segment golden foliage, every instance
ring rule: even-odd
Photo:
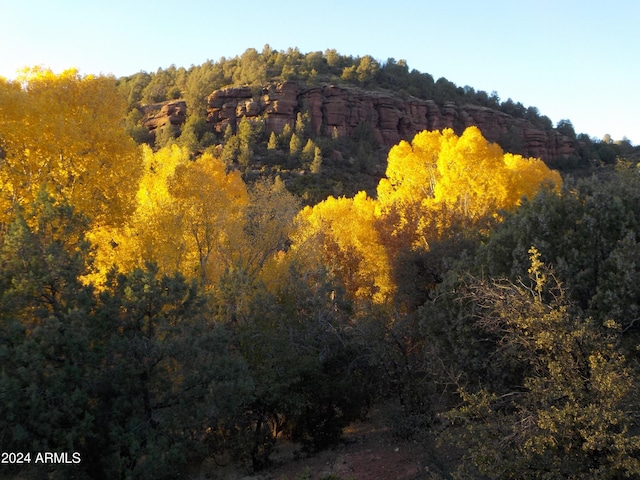
[[[143,266],[146,261],[155,261],[162,272],[171,273],[177,271],[189,278],[197,277],[203,285],[218,277],[229,261],[230,244],[238,238],[242,225],[242,215],[248,201],[246,188],[238,172],[226,173],[224,164],[207,153],[195,161],[191,160],[187,149],[172,145],[154,153],[147,145],[142,148],[144,171],[136,197],[135,210],[127,223],[122,228],[105,228],[93,230],[91,240],[99,246],[96,262],[103,275],[114,264],[124,271]]]
[[[126,105],[118,94],[113,77],[82,77],[73,69],[57,75],[46,69],[27,70],[15,83],[0,79],[0,222],[15,205],[29,205],[43,186],[55,198],[63,198],[93,219],[90,237],[97,247],[98,279],[114,264],[125,271],[154,260],[162,272],[179,271],[188,277],[197,277],[203,286],[213,285],[231,267],[255,277],[267,265],[272,277],[288,265],[282,255],[297,204],[286,197],[283,185],[261,185],[249,193],[238,172],[227,172],[223,163],[206,154],[194,161],[186,149],[173,145],[154,152],[146,146],[137,152],[121,125]],[[379,182],[377,200],[361,192],[352,198],[331,198],[298,213],[292,248],[301,259],[303,250],[314,252],[316,266],[327,264],[354,298],[368,298],[380,304],[390,298],[395,290],[391,260],[398,252],[416,248],[429,249],[429,242],[440,238],[455,225],[477,228],[484,219],[496,217],[500,210],[516,207],[524,196],[532,196],[546,181],[560,187],[560,177],[538,160],[505,153],[496,145],[486,141],[476,127],[470,127],[459,137],[451,129],[418,133],[410,144],[404,141],[390,150],[386,177]]]
[[[298,228],[294,237],[294,248],[321,253],[321,261],[326,262],[335,275],[343,282],[348,293],[355,298],[369,298],[376,302],[383,302],[393,291],[389,260],[376,226],[376,202],[367,196],[365,192],[360,192],[353,198],[338,198],[330,197],[313,207],[307,207],[300,212],[297,219]]]
[[[5,221],[7,213],[16,205],[25,206],[31,205],[42,187],[56,199],[64,198],[98,224],[117,224],[122,222],[130,212],[141,171],[141,167],[134,143],[124,130],[120,120],[125,116],[126,104],[116,87],[115,78],[103,76],[80,76],[76,70],[68,70],[58,75],[46,69],[25,69],[16,81],[0,80],[0,193],[0,222]]]
[[[234,243],[241,237],[244,214],[248,199],[246,187],[238,171],[226,172],[222,161],[204,153],[197,161],[179,164],[169,179],[169,190],[172,195],[177,208],[184,240],[186,275],[193,271],[198,271],[201,284],[205,286],[220,276],[233,258],[232,252]]]
[[[352,199],[331,197],[317,205],[303,210],[298,218],[298,231],[294,243],[299,248],[315,241],[315,247],[304,247],[321,250],[325,259],[353,297],[370,297],[376,302],[381,302],[395,291],[390,262],[399,252],[417,248],[429,250],[429,241],[438,240],[454,227],[479,228],[486,219],[495,219],[501,210],[511,209],[519,205],[523,197],[533,196],[546,182],[560,188],[561,179],[558,173],[550,170],[540,159],[525,159],[519,155],[505,154],[497,144],[488,143],[477,127],[470,127],[459,137],[450,129],[440,131],[424,131],[416,135],[411,143],[402,141],[390,150],[386,177],[379,182],[376,200],[370,198],[362,191]]]
[[[410,144],[404,141],[392,148],[389,154],[386,178],[381,180],[378,187],[378,198],[381,216],[388,224],[389,234],[396,237],[406,246],[419,246],[428,247],[428,241],[438,238],[456,222],[472,225],[498,214],[499,210],[509,210],[520,204],[523,197],[532,196],[545,184],[553,184],[557,190],[561,185],[561,179],[558,173],[551,170],[539,159],[526,159],[519,155],[505,154],[499,146],[488,142],[477,127],[468,127],[459,138],[451,129],[418,133]]]

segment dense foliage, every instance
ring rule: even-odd
[[[16,82],[0,81],[0,451],[78,452],[81,464],[30,464],[7,472],[35,478],[184,478],[207,459],[229,458],[250,471],[268,468],[275,442],[286,437],[308,454],[339,442],[343,429],[378,402],[395,404],[397,415],[389,420],[395,432],[419,440],[432,435],[462,448],[456,468],[442,470],[442,476],[505,478],[616,478],[640,475],[638,398],[640,179],[637,165],[619,159],[616,168],[602,167],[591,177],[563,179],[540,160],[506,153],[472,126],[458,136],[451,130],[422,132],[390,149],[384,177],[370,189],[346,196],[332,190],[321,198],[300,198],[290,192],[301,184],[250,172],[256,156],[285,151],[292,164],[305,164],[317,180],[327,173],[321,140],[310,137],[304,113],[294,127],[259,144],[260,133],[249,121],[226,133],[219,148],[197,149],[182,136],[166,138],[166,145],[134,145],[117,119],[128,113],[122,87],[112,78],[33,70]],[[390,88],[411,88],[413,83],[393,84],[400,77],[430,83],[398,61],[381,66],[369,57],[348,61],[334,52],[304,55],[266,50],[210,65],[223,82],[261,83],[268,75],[335,75],[363,85],[383,77]],[[172,69],[168,80],[132,83],[129,102],[185,96],[195,70]],[[350,143],[360,171],[370,168],[375,151],[365,125]],[[92,115],[107,102],[109,118]],[[36,115],[63,99],[52,115]],[[192,91],[194,103],[209,88]],[[203,141],[194,123],[191,140]]]

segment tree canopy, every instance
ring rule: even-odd
[[[451,130],[418,133],[410,144],[404,141],[390,150],[386,177],[379,182],[377,199],[371,199],[362,191],[352,198],[329,198],[312,207],[306,207],[298,216],[297,248],[311,248],[322,251],[352,295],[382,301],[394,293],[397,287],[391,279],[391,260],[404,251],[418,250],[430,251],[430,243],[440,240],[455,228],[476,229],[486,228],[498,219],[501,211],[515,209],[526,196],[533,197],[545,184],[559,191],[562,181],[558,173],[549,169],[542,161],[503,153],[499,146],[487,142],[476,127],[470,127],[459,137]],[[311,238],[319,242],[318,246],[308,247]]]
[[[57,75],[48,70],[36,68],[24,71],[16,81],[10,82],[0,79],[0,144],[2,151],[2,168],[0,172],[0,214],[5,222],[8,211],[17,206],[27,207],[33,203],[42,188],[57,198],[65,198],[99,224],[122,222],[130,212],[138,181],[142,171],[135,144],[122,128],[121,121],[126,115],[126,103],[117,90],[115,78],[100,76],[81,77],[75,70],[69,70]]]

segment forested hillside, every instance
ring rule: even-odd
[[[295,442],[302,457],[338,444],[346,427],[380,404],[396,413],[385,420],[395,434],[424,446],[431,468],[422,478],[634,478],[640,475],[638,388],[640,380],[640,179],[638,147],[574,134],[568,120],[556,127],[577,146],[576,156],[542,160],[489,141],[478,126],[424,130],[385,148],[372,125],[358,124],[351,131],[315,130],[311,111],[293,111],[295,120],[267,133],[267,117],[247,115],[253,100],[219,132],[205,114],[215,90],[249,87],[258,99],[269,82],[331,83],[442,102],[479,105],[552,128],[536,110],[411,70],[404,63],[323,53],[277,52],[266,49],[188,69],[172,68],[122,79],[34,68],[15,81],[0,80],[0,451],[16,453],[0,472],[10,478],[151,479],[194,478],[205,464],[215,479],[217,458],[228,459],[241,473],[269,471],[278,441]],[[185,99],[184,121],[156,125],[151,137],[144,105],[178,99]],[[68,453],[68,463],[37,463],[37,452]],[[456,458],[441,462],[429,445],[435,439]]]
[[[369,56],[357,57],[342,55],[335,51],[301,53],[298,49],[274,50],[267,45],[262,50],[248,49],[241,55],[186,68],[173,66],[150,73],[144,72],[118,79],[118,87],[128,99],[127,129],[137,141],[160,146],[176,140],[193,151],[226,147],[223,158],[250,170],[282,175],[291,190],[315,203],[328,195],[352,195],[363,189],[372,194],[384,171],[388,149],[403,139],[409,141],[419,131],[452,128],[458,136],[469,126],[478,126],[486,138],[512,153],[541,158],[554,168],[564,171],[587,170],[595,165],[613,164],[618,156],[638,158],[638,152],[625,140],[595,139],[574,130],[570,120],[564,118],[556,126],[534,106],[526,106],[511,99],[501,100],[496,92],[477,91],[471,86],[458,86],[444,78],[434,79],[430,74],[411,69],[405,61],[391,58],[381,62]],[[324,166],[324,174],[311,179],[300,175],[311,173],[314,156],[316,171],[320,163]],[[244,154],[238,151],[240,140],[228,138],[243,135]],[[242,135],[239,127],[244,119],[252,126],[245,125]]]

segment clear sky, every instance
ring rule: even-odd
[[[223,57],[233,57],[252,47],[260,51],[267,42],[276,51],[296,46],[304,53],[332,48],[345,55],[370,55],[382,62],[390,57],[407,60],[409,67],[477,90],[496,91],[502,100],[510,98],[527,106],[535,106],[555,123],[562,119],[570,119],[576,131],[601,139],[607,132],[616,140],[626,137],[638,146],[640,137],[640,0],[610,0],[603,2],[576,0],[384,0],[325,0],[313,2],[278,0],[209,1],[197,0],[56,0],[0,0],[0,75],[11,79],[22,66],[44,65],[57,72],[73,66],[83,73],[129,75],[142,70],[150,72],[173,65],[187,67]]]

